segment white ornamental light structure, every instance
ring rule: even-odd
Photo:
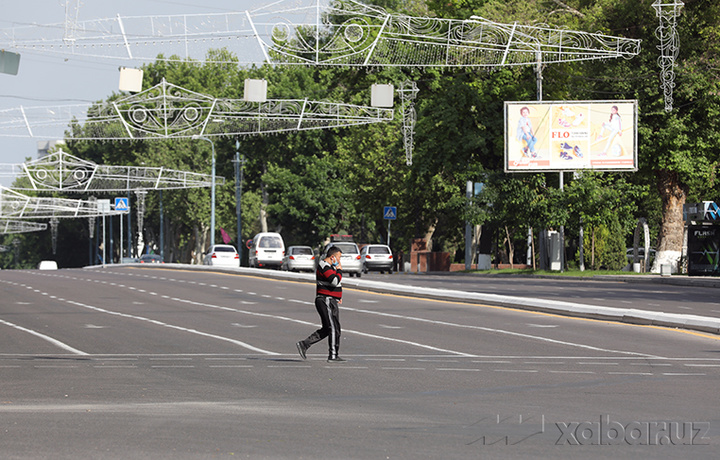
[[[0,186],[0,219],[18,220],[23,219],[31,219],[74,218],[123,214],[125,211],[107,210],[100,208],[96,201],[70,199],[51,197],[34,197],[25,195],[13,190]]]
[[[5,234],[26,233],[39,231],[43,231],[47,229],[47,224],[27,221],[23,220],[5,219],[0,219],[0,234]]]
[[[142,92],[104,103],[55,107],[46,106],[33,108],[25,107],[0,111],[0,137],[52,137],[74,120],[70,130],[65,133],[65,139],[110,141],[135,140],[190,139],[202,137],[240,136],[320,129],[336,128],[392,121],[394,113],[392,109],[304,99],[265,100],[261,101],[221,98],[200,94],[169,83],[163,79],[160,83]]]
[[[401,85],[399,92],[401,99],[401,105],[403,113],[403,139],[406,156],[406,165],[412,165],[412,155],[414,143],[413,139],[416,120],[416,113],[414,105],[414,101],[419,90],[416,83],[412,81],[406,80]]]
[[[656,14],[659,19],[659,25],[655,32],[656,35],[660,41],[658,48],[662,55],[657,59],[661,70],[661,82],[663,90],[665,102],[665,109],[668,113],[673,107],[673,92],[675,85],[674,79],[675,75],[674,72],[675,62],[679,54],[679,39],[676,28],[677,17],[680,15],[684,2],[677,0],[656,0],[652,6],[656,10]]]
[[[227,62],[218,54],[208,55],[207,50],[223,48],[238,56],[233,62],[257,63],[360,66],[443,67],[490,67],[510,65],[537,65],[539,53],[543,63],[564,62],[636,56],[640,49],[640,41],[601,34],[576,31],[547,26],[528,26],[515,23],[499,23],[478,17],[463,20],[420,17],[389,13],[381,7],[365,5],[353,0],[322,1],[318,0],[284,1],[280,0],[251,10],[227,13],[150,16],[122,16],[84,21],[74,19],[61,24],[33,25],[0,29],[0,48],[19,52],[58,54],[67,57],[75,56],[128,61],[153,62],[161,52],[167,60],[206,57],[204,62]]]
[[[16,177],[14,190],[53,191],[71,193],[134,192],[138,201],[137,211],[138,237],[139,245],[142,241],[145,201],[148,190],[169,190],[214,187],[216,182],[224,184],[224,178],[210,175],[159,167],[99,165],[93,162],[81,159],[61,150],[59,150],[37,160],[18,165],[12,164],[0,165],[0,176],[5,175]],[[93,223],[91,218],[90,227],[92,233]],[[97,201],[91,199],[92,204]]]
[[[75,193],[126,192],[141,190],[164,190],[211,187],[211,175],[177,170],[161,167],[99,165],[93,162],[81,159],[61,150],[59,150],[39,159],[21,164],[0,164],[0,175],[17,177],[13,190],[55,191]],[[225,179],[219,178],[222,184]]]

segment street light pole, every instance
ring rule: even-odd
[[[235,175],[236,181],[236,204],[237,226],[237,248],[240,260],[240,266],[242,263],[243,244],[242,231],[242,221],[241,217],[242,213],[241,209],[242,189],[242,178],[244,162],[244,154],[242,160],[240,159],[239,142],[237,139],[236,141]]]
[[[213,141],[206,137],[194,136],[191,138],[208,141],[211,145],[212,149],[212,161],[211,184],[211,226],[210,245],[214,247],[215,241],[215,212],[216,190],[216,165],[215,150]]]

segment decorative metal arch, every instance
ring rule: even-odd
[[[406,80],[401,85],[399,92],[401,99],[401,103],[403,114],[403,139],[406,156],[406,165],[412,165],[412,155],[414,143],[413,139],[416,120],[416,112],[414,106],[414,101],[419,90],[416,83],[413,81]]]
[[[0,219],[0,234],[5,234],[26,233],[30,232],[43,231],[47,229],[47,224],[32,222],[22,220],[4,219]]]
[[[640,41],[607,35],[575,31],[547,26],[532,26],[497,23],[477,16],[466,20],[431,18],[392,14],[377,6],[368,6],[354,0],[332,1],[325,11],[311,6],[305,8],[310,19],[300,23],[281,22],[253,24],[254,31],[264,28],[266,33],[256,35],[268,61],[277,64],[297,64],[363,66],[438,67],[489,67],[515,65],[535,65],[539,62],[552,63],[625,57],[630,58],[640,53]],[[277,13],[256,10],[251,18],[277,17]],[[270,40],[263,39],[269,34]]]
[[[73,218],[124,214],[124,211],[106,210],[99,207],[97,201],[85,200],[78,200],[50,197],[31,197],[7,188],[0,186],[0,219],[16,220],[21,219],[34,219]]]
[[[679,40],[676,28],[676,21],[681,12],[684,2],[677,0],[656,0],[652,5],[659,20],[659,25],[655,32],[656,35],[660,41],[658,48],[661,52],[661,56],[657,59],[661,70],[661,82],[663,90],[665,102],[665,111],[669,112],[673,108],[674,72],[675,62],[679,54]]]
[[[218,55],[206,56],[209,49],[225,48],[237,56],[232,62],[327,65],[359,66],[482,67],[513,65],[537,65],[539,53],[543,62],[550,63],[623,57],[629,58],[639,54],[640,41],[601,34],[581,32],[546,26],[528,26],[498,23],[477,17],[466,20],[431,18],[392,14],[377,6],[368,6],[354,0],[303,0],[281,0],[252,10],[230,13],[189,15],[116,17],[63,24],[23,26],[0,30],[0,46],[4,49],[107,59],[154,61],[161,52],[167,60],[203,59],[207,62],[229,62],[229,58]]]
[[[212,175],[168,169],[161,167],[119,166],[99,165],[93,162],[82,159],[60,150],[42,158],[19,165],[6,165],[11,174],[19,179],[13,189],[18,190],[56,191],[80,193],[99,192],[123,192],[141,190],[161,190],[211,187]],[[219,184],[224,184],[224,177],[215,177]]]
[[[169,83],[163,79],[159,84],[142,92],[112,101],[88,106],[67,106],[63,108],[39,107],[34,110],[22,107],[0,113],[0,136],[13,137],[46,137],[66,127],[74,119],[71,129],[65,135],[66,139],[79,140],[143,140],[252,135],[318,129],[338,128],[350,126],[393,121],[394,111],[389,109],[304,99],[298,100],[268,100],[264,102],[253,102],[240,99],[223,99],[200,94]]]

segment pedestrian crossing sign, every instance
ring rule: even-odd
[[[129,207],[128,198],[126,197],[116,197],[115,200],[115,210],[118,211],[129,211]]]
[[[397,208],[394,206],[385,206],[384,209],[383,213],[384,217],[383,218],[387,220],[395,220],[397,216]]]

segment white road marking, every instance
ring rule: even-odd
[[[117,312],[104,309],[73,301],[67,301],[68,303],[88,309],[99,312],[146,322],[157,325],[198,335],[232,343],[253,351],[269,355],[276,355],[280,354],[271,351],[258,348],[241,341],[221,336],[200,331],[170,324],[144,317]]]
[[[387,370],[422,370],[422,371],[426,370],[426,368],[418,367],[383,367],[380,369]]]
[[[494,372],[499,372],[520,373],[536,373],[539,371],[535,369],[494,369]]]
[[[479,330],[496,333],[525,338],[556,344],[569,346],[605,352],[650,357],[657,357],[643,353],[607,349],[588,345],[564,341],[531,335],[500,329],[490,328],[465,324],[460,324],[401,315],[343,307],[346,310],[369,314],[389,317],[434,324],[462,328]]]
[[[548,371],[551,373],[570,374],[595,374],[595,372],[591,371],[574,371],[556,370],[552,370]]]
[[[0,319],[0,323],[19,330],[33,335],[49,342],[57,346],[62,349],[75,354],[80,355],[88,355],[88,353],[83,352],[68,345],[58,340],[46,335],[24,327],[8,322],[4,320]]]
[[[464,368],[438,368],[435,370],[440,371],[452,371],[471,372],[480,372],[480,369]]]

